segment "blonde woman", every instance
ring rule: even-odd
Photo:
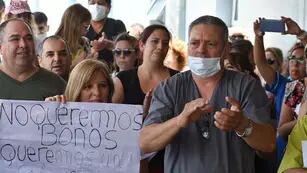
[[[71,72],[64,95],[58,95],[53,97],[49,97],[44,100],[49,101],[55,101],[64,102],[68,101],[77,102],[93,102],[110,103],[114,90],[114,85],[112,80],[110,76],[108,67],[105,63],[95,60],[88,59],[81,62],[77,65],[74,68]],[[147,163],[143,159],[140,164],[141,165],[140,169],[140,173],[147,173]],[[147,112],[149,110],[143,110]]]
[[[91,51],[89,42],[87,38],[85,36],[89,27],[91,19],[91,15],[89,11],[84,7],[80,4],[74,4],[67,8],[64,13],[62,17],[60,25],[55,34],[63,38],[68,44],[72,53],[72,67],[73,67],[80,62],[90,56]]]
[[[64,95],[59,95],[52,97],[46,98],[46,101],[57,101],[64,102],[68,101],[77,102],[99,102],[106,103],[111,102],[111,98],[114,90],[113,82],[109,74],[109,70],[106,64],[97,60],[88,59],[81,62],[77,65],[74,68],[71,72]]]

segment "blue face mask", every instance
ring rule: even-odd
[[[220,57],[212,58],[206,58],[189,56],[188,59],[188,65],[192,73],[199,77],[206,78],[214,75],[220,71],[221,70],[220,61]]]

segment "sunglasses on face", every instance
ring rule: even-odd
[[[113,49],[112,51],[114,56],[121,56],[123,53],[124,56],[128,56],[131,55],[132,52],[135,52],[135,49],[129,48],[131,49]]]
[[[275,60],[271,59],[267,59],[267,63],[270,65],[274,64],[275,62]]]
[[[303,64],[305,63],[305,59],[302,55],[302,57],[291,56],[287,59],[289,59],[289,63],[292,64],[296,63]]]

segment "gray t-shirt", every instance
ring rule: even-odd
[[[255,152],[244,140],[237,136],[234,131],[226,132],[219,129],[214,126],[214,113],[212,113],[205,116],[200,120],[195,123],[190,124],[187,128],[181,130],[166,147],[164,165],[164,169],[166,173],[195,173],[199,172],[212,173],[255,173],[254,162]],[[235,98],[240,102],[241,108],[244,114],[254,121],[260,123],[270,123],[270,110],[268,101],[264,91],[259,82],[250,76],[240,73],[226,70],[212,96],[210,102],[214,107],[214,111],[218,111],[222,108],[230,108],[230,105],[226,102],[225,97],[228,96]],[[145,126],[151,124],[164,122],[180,114],[184,108],[184,104],[201,97],[192,76],[191,71],[187,71],[176,75],[166,81],[162,82],[157,88],[154,93],[149,113],[144,123]],[[209,132],[209,138],[205,138],[201,132]]]

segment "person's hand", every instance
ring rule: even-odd
[[[287,34],[297,35],[301,34],[302,31],[298,24],[290,18],[282,16],[281,19],[282,17],[282,21],[284,21],[287,27],[287,31],[285,31],[285,34]]]
[[[215,120],[215,126],[220,129],[226,131],[234,130],[239,131],[242,129],[242,126],[245,126],[244,123],[245,118],[240,109],[240,103],[236,100],[235,99],[230,97],[225,97],[226,101],[231,105],[231,108],[230,109],[226,108],[222,108],[221,111],[217,111],[214,116]]]
[[[146,93],[145,98],[143,104],[143,120],[146,118],[149,112],[149,110],[151,102],[153,90],[151,89]]]
[[[108,39],[107,38],[103,32],[102,35],[98,40],[95,40],[91,41],[92,51],[93,52],[98,52],[103,49],[111,49],[113,46],[113,41],[112,41]]]
[[[260,17],[259,20],[256,20],[253,25],[254,31],[256,37],[262,37],[265,33],[260,30]]]
[[[177,125],[182,128],[184,128],[188,126],[190,124],[198,120],[204,113],[208,113],[213,111],[213,107],[209,104],[208,105],[208,101],[202,98],[199,98],[185,104],[184,110],[182,111],[178,117]]]
[[[67,101],[66,96],[64,95],[55,95],[57,96],[49,97],[45,98],[45,101],[55,101],[63,103],[66,103]]]

